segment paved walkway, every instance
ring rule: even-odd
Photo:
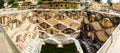
[[[3,28],[1,24],[0,25],[0,53],[20,53],[20,52],[17,48],[9,37],[5,32],[5,30]]]
[[[0,33],[0,53],[8,53],[8,46],[7,42],[4,38],[4,34]]]
[[[120,31],[118,31],[118,36],[115,42],[111,44],[110,48],[108,49],[107,53],[120,53]]]

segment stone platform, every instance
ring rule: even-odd
[[[9,45],[5,39],[4,36],[4,34],[0,32],[0,53],[13,53],[11,50],[10,46]]]

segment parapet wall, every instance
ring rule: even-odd
[[[17,8],[11,8],[7,9],[0,9],[0,13],[5,12],[12,11],[16,11],[20,9]]]

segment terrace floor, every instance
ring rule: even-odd
[[[4,34],[0,32],[0,53],[12,53],[11,49],[10,48],[10,47],[5,39]]]
[[[118,35],[119,34],[115,41],[113,42],[107,52],[108,53],[120,53],[120,31],[118,31]]]
[[[7,43],[4,38],[3,36],[4,36],[1,32],[0,34],[0,52],[3,53],[8,53],[8,50],[6,44],[7,46]]]

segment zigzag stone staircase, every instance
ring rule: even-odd
[[[35,9],[37,10],[33,10],[19,11],[19,13],[13,13],[9,12],[8,14],[1,14],[0,21],[0,22],[4,27],[5,28],[7,33],[13,42],[21,52],[26,53],[39,53],[41,50],[42,45],[46,43],[51,44],[57,44],[59,48],[60,47],[64,47],[63,45],[74,43],[76,43],[75,44],[77,48],[79,53],[84,52],[93,53],[98,51],[99,49],[105,42],[109,37],[116,27],[120,22],[120,18],[117,15],[102,13],[92,11],[76,10],[64,10],[66,9],[60,10],[56,9],[56,10],[53,9],[49,10],[39,9]],[[81,47],[82,45],[82,49]],[[41,45],[38,45],[39,44]]]

